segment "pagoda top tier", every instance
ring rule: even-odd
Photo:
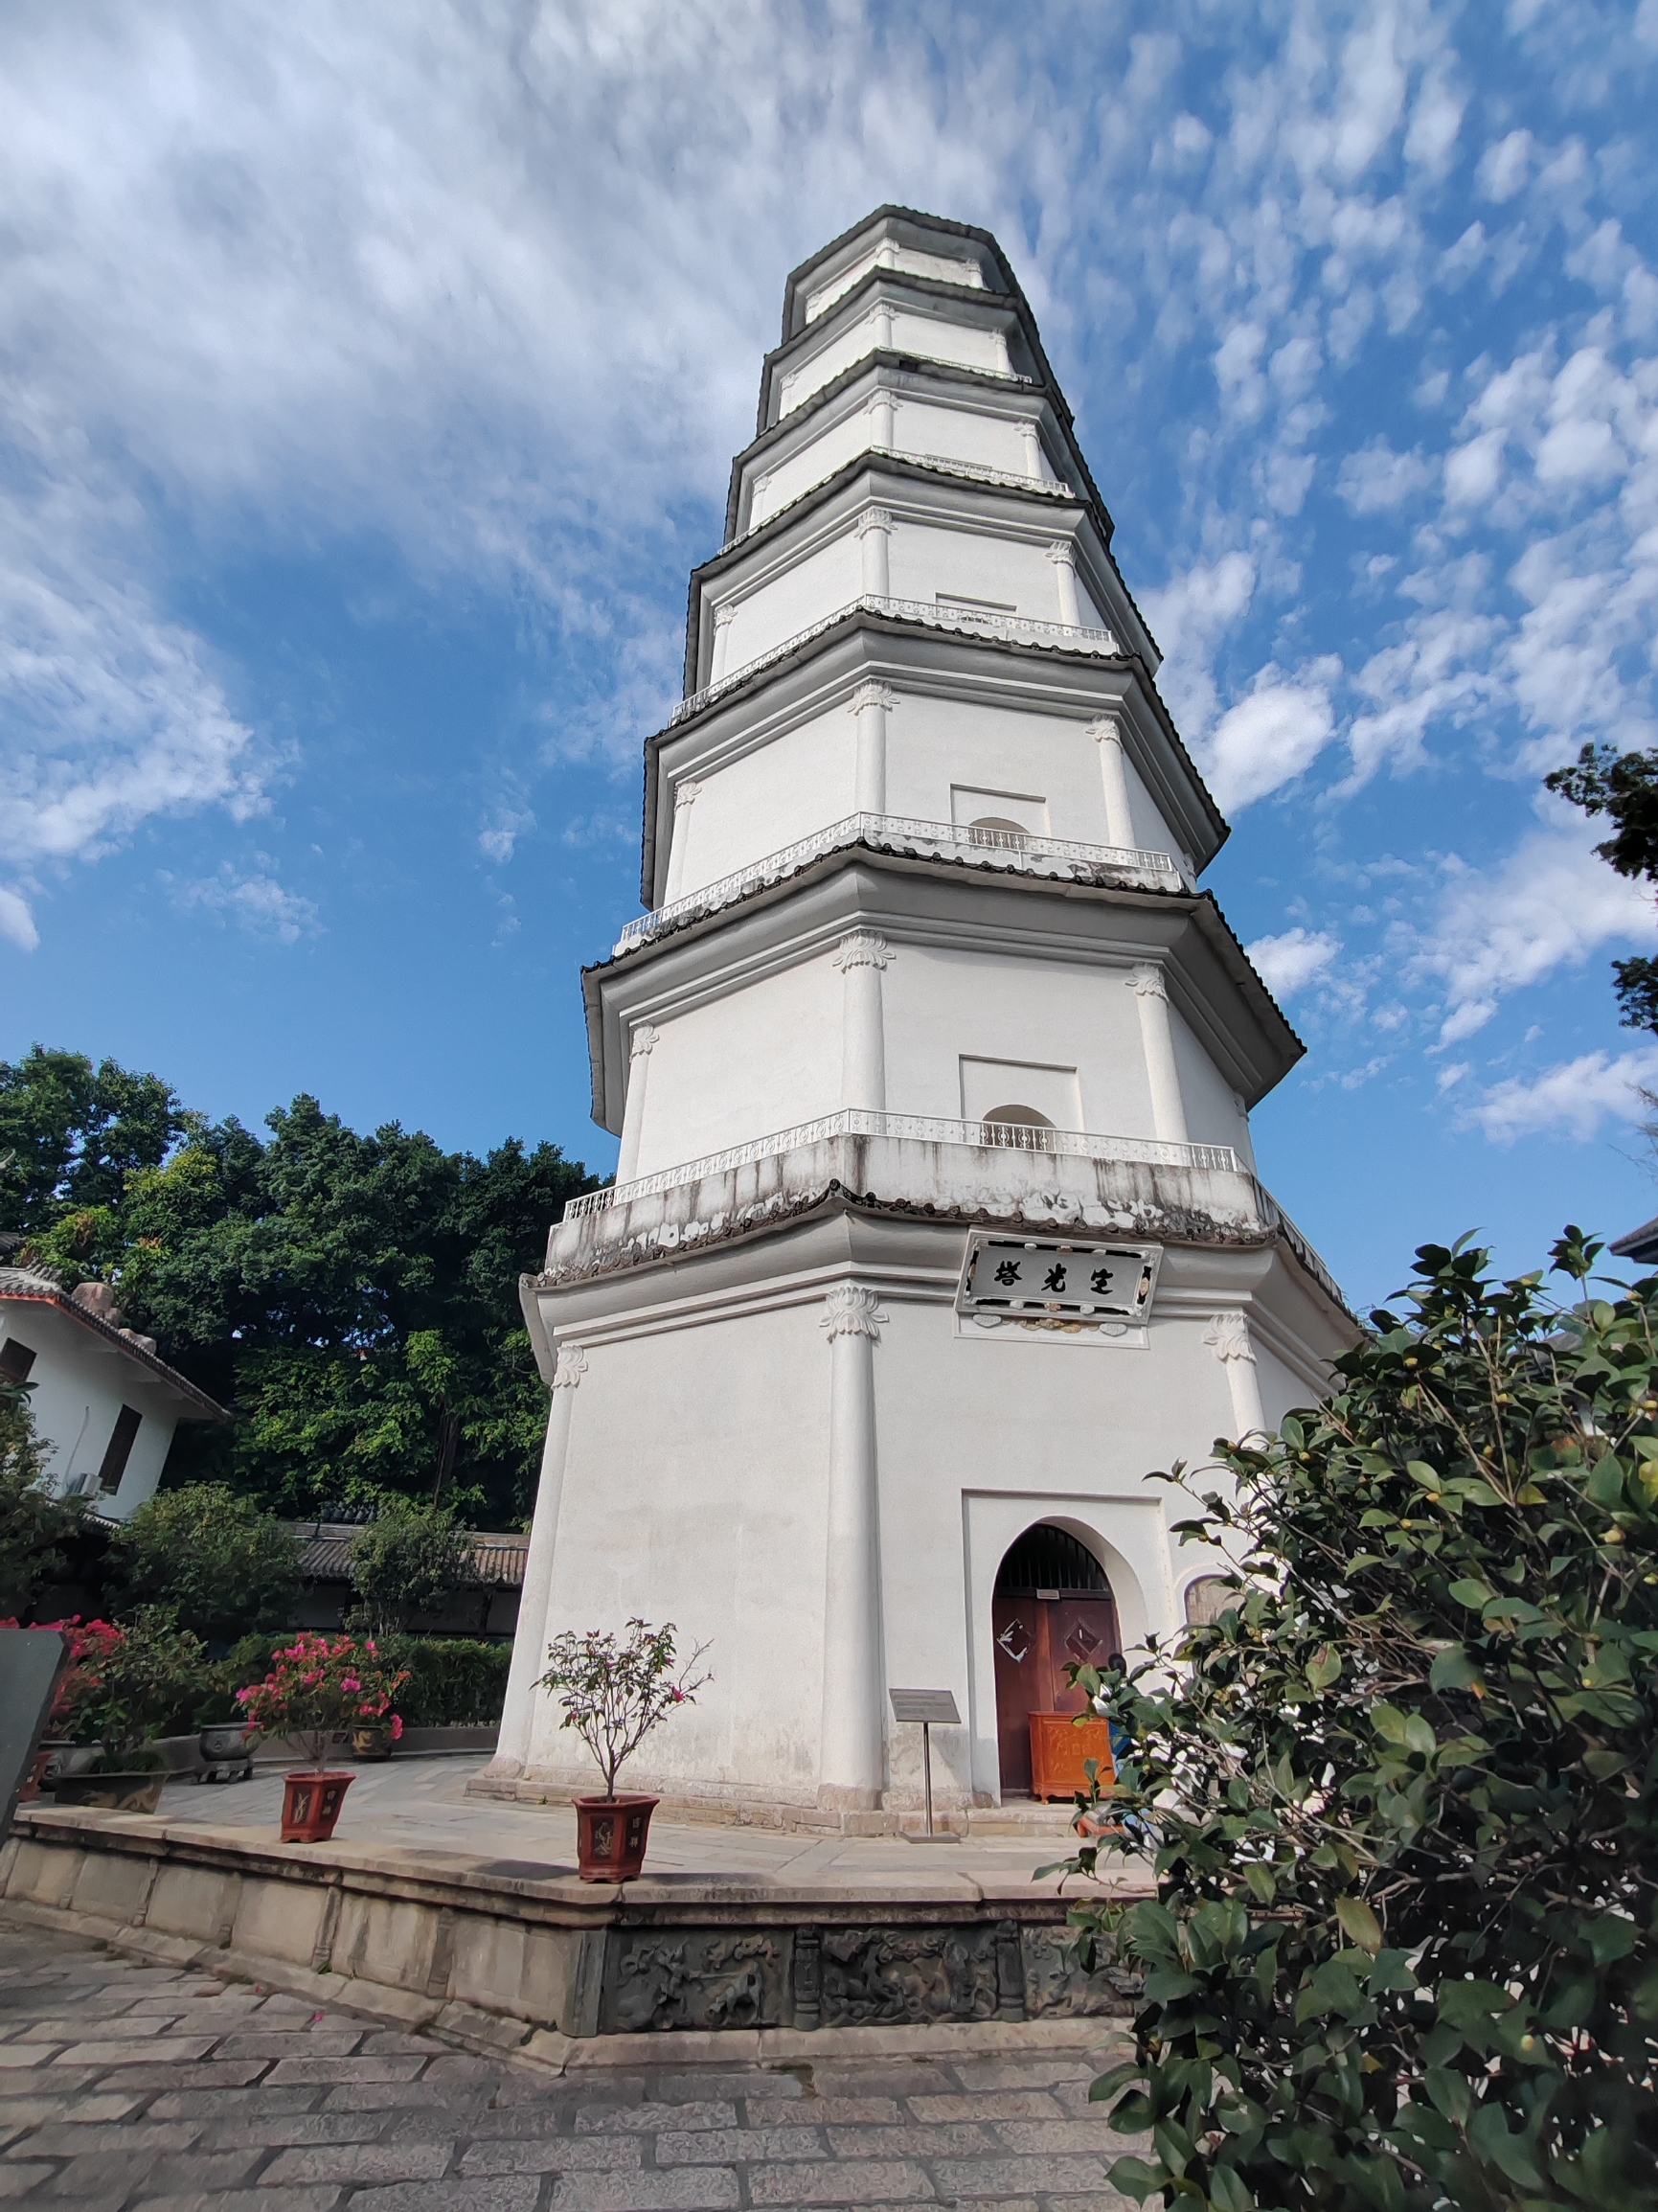
[[[887,269],[943,284],[1022,299],[1017,282],[994,237],[987,231],[896,205],[882,206],[792,270],[785,284],[782,341],[786,344],[857,285],[873,269]]]

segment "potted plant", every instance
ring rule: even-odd
[[[67,1702],[76,1737],[97,1743],[99,1752],[85,1768],[46,1779],[58,1803],[146,1813],[157,1811],[168,1768],[152,1742],[182,1710],[189,1711],[204,1676],[204,1649],[199,1639],[147,1608],[125,1629],[106,1623],[89,1623],[78,1635],[58,1702]]]
[[[604,1776],[603,1795],[576,1797],[579,1873],[584,1881],[620,1882],[639,1876],[646,1851],[650,1815],[659,1800],[651,1795],[616,1793],[618,1771],[654,1727],[675,1708],[691,1701],[711,1676],[687,1678],[709,1646],[699,1644],[676,1676],[674,1623],[656,1629],[634,1617],[622,1643],[610,1632],[562,1633],[548,1649],[549,1667],[538,1684],[554,1693],[566,1711],[562,1726],[575,1729]]]
[[[265,1734],[298,1736],[309,1763],[285,1774],[281,1836],[283,1841],[314,1842],[331,1838],[352,1775],[349,1770],[325,1768],[322,1763],[329,1745],[360,1724],[386,1721],[395,1693],[408,1677],[407,1671],[392,1672],[381,1666],[374,1640],[301,1632],[291,1645],[277,1649],[265,1679],[236,1692],[246,1720]]]

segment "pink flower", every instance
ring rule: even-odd
[[[391,1735],[394,1742],[399,1740],[403,1732],[403,1722],[400,1716],[393,1715],[391,1721]]]

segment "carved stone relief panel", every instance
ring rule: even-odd
[[[1017,1929],[980,1926],[925,1929],[868,1928],[824,1928],[820,1935],[817,1963],[820,2024],[831,2026],[931,2020],[983,2020],[1022,2017],[1023,2001]],[[797,2024],[802,2025],[800,1977],[797,1963]]]
[[[788,1940],[784,1931],[740,1933],[714,1930],[637,1931],[613,1931],[607,1944],[601,2022],[602,2034],[678,2029],[738,2029],[787,2024],[786,1975]]]
[[[1100,1945],[1093,1973],[1085,1973],[1078,1956],[1076,1932],[1063,1926],[1026,1926],[1022,1931],[1025,2009],[1028,2018],[1070,2018],[1130,2014],[1138,2003],[1140,1978],[1115,1963],[1115,1946],[1108,1937]]]

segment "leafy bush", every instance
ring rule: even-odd
[[[203,1645],[193,1634],[176,1630],[160,1615],[141,1614],[135,1622],[117,1628],[107,1624],[90,1624],[73,1666],[76,1676],[73,1730],[77,1741],[102,1743],[105,1766],[130,1765],[139,1746],[186,1727],[208,1677]]]
[[[439,1611],[454,1592],[476,1584],[470,1542],[449,1511],[413,1505],[400,1498],[386,1498],[375,1520],[364,1526],[352,1542],[350,1577],[361,1602],[357,1616],[380,1637],[405,1627],[413,1615]]]
[[[63,1571],[67,1561],[63,1546],[76,1535],[84,1510],[84,1500],[55,1498],[46,1481],[43,1453],[35,1432],[30,1403],[32,1385],[0,1379],[0,1614],[25,1615],[42,1586]]]
[[[1658,1279],[1564,1314],[1539,1293],[1539,1274],[1494,1284],[1478,1250],[1422,1248],[1408,1314],[1375,1313],[1374,1334],[1339,1362],[1340,1393],[1257,1449],[1219,1448],[1236,1488],[1211,1492],[1182,1530],[1238,1560],[1231,1607],[1126,1676],[1076,1673],[1128,1739],[1106,1807],[1158,1873],[1156,1902],[1078,1907],[1084,1942],[1110,1930],[1146,1978],[1133,2064],[1096,2085],[1097,2096],[1140,2080],[1113,2114],[1119,2128],[1151,2130],[1151,2155],[1117,2162],[1116,2186],[1185,2206],[1533,2212],[1595,2202],[1625,2212],[1658,2203]],[[1581,1280],[1601,1248],[1569,1230],[1555,1259]],[[1071,1863],[1091,1872],[1097,1845]]]
[[[135,1510],[113,1539],[133,1603],[157,1608],[212,1643],[228,1643],[249,1630],[282,1628],[289,1624],[301,1588],[297,1549],[291,1530],[254,1502],[218,1484],[203,1484],[157,1494]]]
[[[512,1646],[469,1640],[395,1635],[382,1641],[381,1650],[388,1662],[407,1672],[408,1678],[397,1701],[407,1726],[488,1725],[500,1720]]]
[[[349,1637],[302,1633],[273,1654],[270,1670],[263,1679],[238,1690],[235,1697],[244,1718],[266,1734],[299,1736],[313,1766],[319,1766],[331,1740],[353,1727],[389,1719],[394,1738],[401,1733],[401,1718],[392,1712],[392,1701],[406,1677],[384,1665],[372,1639],[359,1643]]]
[[[488,1725],[499,1721],[512,1647],[458,1638],[397,1636],[377,1640],[377,1655],[386,1667],[408,1676],[397,1697],[398,1711],[407,1726]],[[194,1717],[194,1724],[226,1723],[242,1718],[236,1692],[267,1676],[277,1649],[292,1640],[288,1635],[256,1634],[241,1639],[224,1659],[209,1669],[209,1688]]]

